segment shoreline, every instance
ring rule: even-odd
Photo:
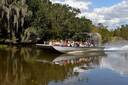
[[[4,45],[15,46],[25,46],[37,44],[38,43],[26,42],[15,43],[11,42],[0,42],[0,45]]]

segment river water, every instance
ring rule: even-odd
[[[65,54],[61,55],[55,54],[50,53],[38,48],[32,47],[18,47],[0,46],[0,85],[128,85],[128,54],[127,50],[123,51],[114,50],[98,52],[88,52],[81,55],[73,55]]]

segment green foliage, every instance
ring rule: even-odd
[[[114,35],[114,36],[121,37],[126,40],[128,40],[128,25],[122,25],[121,27],[113,31]]]
[[[55,4],[52,3],[48,0],[14,0],[16,1],[10,0],[6,0],[10,2],[8,3],[2,3],[0,1],[0,22],[1,28],[0,26],[0,31],[2,34],[2,35],[0,34],[0,37],[7,39],[18,40],[18,42],[36,41],[35,40],[36,38],[40,38],[41,40],[58,39],[66,39],[83,40],[83,37],[76,35],[77,33],[88,32],[96,31],[95,29],[91,29],[96,27],[91,23],[93,22],[85,17],[77,17],[81,10],[73,8],[67,5]],[[105,42],[109,41],[111,36],[112,36],[111,32],[102,26],[101,27],[97,27],[99,28],[98,31],[102,34],[103,42]],[[10,12],[11,11],[9,8],[9,6],[13,6],[12,7],[15,12]],[[8,17],[8,11],[6,11],[8,8],[10,14],[9,18]],[[117,35],[116,33],[115,31],[115,35]],[[126,35],[122,35],[123,37]],[[16,11],[16,15],[15,13]],[[10,15],[11,14],[12,13],[12,15]]]
[[[43,30],[43,33],[41,37],[39,38],[43,38],[47,37],[47,39],[69,39],[69,38],[71,39],[76,33],[83,32],[90,32],[91,30],[92,22],[84,17],[80,18],[76,17],[80,12],[80,10],[78,9],[76,9],[66,5],[54,4],[51,3],[47,0],[30,0],[28,4],[30,8],[30,9],[34,9],[32,11],[34,15],[33,14],[34,19],[32,23],[32,26],[37,27]],[[39,2],[37,3],[35,4],[37,5],[32,5],[36,3],[35,2]]]
[[[25,24],[25,22],[29,22],[25,19],[30,15],[30,11],[29,11],[26,3],[24,2],[27,0],[1,0],[2,2],[0,4],[0,25],[1,25],[0,29],[0,33],[1,33],[0,37],[4,38],[5,40],[8,39],[9,41],[16,42],[20,42],[21,40],[21,36],[24,32],[24,31],[27,27],[29,25]]]
[[[111,40],[113,36],[113,32],[107,29],[107,27],[100,23],[99,22],[97,29],[98,29],[98,33],[100,33],[102,38],[102,43],[105,43],[111,41]]]
[[[110,41],[114,41],[122,39],[124,40],[128,40],[128,25],[123,25],[120,27],[116,29],[112,30],[108,30],[106,26],[105,28],[101,23],[99,27],[98,26],[98,31],[102,36],[102,42],[105,43]]]
[[[111,33],[108,29],[104,28],[99,28],[99,32],[102,36],[102,42],[105,43],[109,41],[110,41],[112,36],[111,37]]]

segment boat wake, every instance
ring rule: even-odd
[[[103,50],[106,51],[128,51],[128,45],[123,45],[125,46],[113,47],[107,47]]]

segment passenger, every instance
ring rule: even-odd
[[[83,42],[80,42],[79,46],[81,47],[85,47],[84,46]]]
[[[94,47],[94,45],[92,44],[90,44],[90,47]]]
[[[55,46],[59,46],[60,44],[60,42],[59,41],[55,41]]]
[[[91,40],[91,46],[95,46],[94,40]]]
[[[67,46],[70,47],[71,47],[71,42],[69,40]]]
[[[80,46],[78,41],[74,43],[76,44],[73,46],[78,47]]]
[[[87,41],[84,42],[84,47],[87,47]]]
[[[66,47],[68,43],[67,44],[67,40],[64,40],[63,42],[63,46],[65,46]]]
[[[60,40],[60,46],[64,46],[64,41],[62,40]]]
[[[49,41],[49,45],[51,45],[52,47],[53,43],[52,41],[51,41]]]
[[[72,48],[73,46],[74,48],[75,43],[73,40],[71,43]]]
[[[90,47],[91,44],[89,39],[87,42],[87,47]]]

